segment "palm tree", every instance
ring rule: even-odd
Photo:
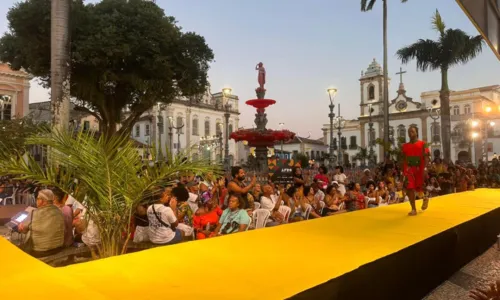
[[[416,59],[417,69],[424,72],[429,71],[440,70],[441,74],[441,88],[440,92],[441,120],[442,121],[441,132],[443,143],[443,151],[444,159],[451,160],[451,154],[450,135],[451,131],[450,108],[450,92],[448,84],[448,72],[450,68],[457,65],[466,63],[477,56],[482,51],[483,39],[480,35],[474,36],[470,36],[460,29],[447,29],[437,9],[432,19],[433,28],[439,35],[438,41],[421,39],[411,45],[402,48],[397,51],[397,55],[403,64],[407,64],[410,60]]]
[[[388,56],[387,33],[387,0],[382,0],[383,4],[383,60],[383,64],[384,88],[383,92],[384,114],[384,141],[389,141],[389,114],[388,103],[389,99],[388,82]],[[361,11],[365,12],[372,10],[377,0],[361,0]],[[387,157],[388,152],[384,152],[384,157]],[[401,0],[402,4],[409,0]]]
[[[70,0],[52,0],[51,5],[51,103],[52,125],[59,130],[68,128],[69,124],[70,96],[69,68],[70,58],[69,16],[70,12]]]
[[[26,140],[26,144],[46,146],[49,150],[47,167],[43,169],[37,164],[34,157],[28,153],[23,157],[19,155],[9,146],[0,141],[0,176],[9,175],[17,179],[30,179],[42,186],[55,186],[69,194],[74,191],[73,196],[87,207],[87,221],[92,221],[98,229],[101,243],[97,246],[99,257],[107,257],[121,254],[126,251],[130,235],[130,223],[138,205],[147,203],[166,185],[178,178],[179,174],[198,174],[204,176],[210,172],[218,175],[221,171],[215,166],[210,166],[204,160],[188,161],[184,159],[190,153],[183,153],[168,163],[144,164],[128,134],[107,138],[103,134],[99,138],[81,131],[75,134],[67,131],[50,130],[41,135],[34,135]],[[153,149],[152,154],[155,162],[157,152]],[[77,183],[76,189],[74,185],[75,179]]]
[[[371,158],[368,150],[367,147],[361,147],[357,148],[359,149],[358,153],[355,154],[354,159],[360,161],[362,166],[365,166],[366,164],[366,160],[370,160]]]

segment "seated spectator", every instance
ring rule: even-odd
[[[186,201],[180,200],[178,201],[182,201],[182,204],[187,204],[190,208],[191,214],[192,214],[198,210],[199,206],[199,200],[200,202],[199,195],[200,195],[199,184],[198,184],[194,182],[189,182],[186,186],[189,193],[188,195],[188,199]],[[192,225],[190,224],[189,224],[187,225]]]
[[[167,204],[169,201],[172,196],[176,199],[176,204],[177,204],[175,208],[171,207],[174,212],[179,223],[176,227],[183,232],[185,237],[189,237],[193,235],[193,216],[195,211],[191,210],[194,208],[198,209],[198,204],[195,206],[190,205],[194,202],[190,202],[191,196],[184,187],[179,186],[172,189],[166,188],[162,196]]]
[[[67,247],[72,245],[74,241],[73,232],[73,213],[72,208],[64,204],[64,202],[66,195],[61,189],[57,188],[52,189],[54,196],[54,205],[58,207],[61,211],[63,215],[64,219],[64,225],[65,233],[64,246]]]
[[[437,180],[435,177],[431,177],[426,187],[429,197],[434,197],[438,196],[441,192],[441,189]]]
[[[134,213],[133,220],[134,227],[135,227],[133,235],[133,242],[136,243],[146,242],[149,241],[149,223],[147,215],[147,205],[141,204],[136,208],[136,212]]]
[[[304,191],[304,187],[302,185],[301,187],[294,189],[294,193],[290,200],[291,206],[292,211],[290,219],[291,222],[296,222],[300,221],[305,220],[306,215],[305,215],[307,207],[308,201],[307,201],[305,196],[303,196]]]
[[[23,223],[19,225],[18,230],[23,233],[29,233],[27,237],[27,247],[26,251],[35,257],[42,257],[52,255],[58,252],[64,247],[65,237],[65,227],[63,214],[59,208],[53,205],[54,199],[54,193],[50,190],[46,189],[39,192],[36,199],[37,209],[32,211],[30,223],[26,225]]]
[[[252,195],[255,202],[259,202],[259,204],[263,193],[263,190],[260,184],[256,184],[253,189],[252,191]]]
[[[367,201],[366,201],[368,208],[372,208],[380,206],[379,205],[380,198],[378,196],[377,190],[375,190],[375,183],[372,181],[371,181],[367,183],[367,190],[366,195]]]
[[[328,186],[326,191],[327,193],[325,197],[325,207],[324,207],[322,212],[322,216],[326,216],[331,215],[339,211],[340,207],[340,205],[343,201],[343,197],[339,191],[338,190],[338,184],[335,180],[334,182],[333,180],[332,185]]]
[[[388,182],[387,185],[387,189],[389,197],[389,204],[399,203],[398,195],[396,193],[395,185],[391,182]]]
[[[353,211],[357,210],[364,209],[366,208],[365,203],[365,197],[363,193],[361,192],[361,188],[359,183],[354,183],[354,182],[350,184],[349,185],[349,190],[346,194],[345,200],[346,204],[346,207],[347,211]]]
[[[215,231],[219,235],[224,235],[239,232],[245,231],[249,225],[251,219],[248,214],[244,208],[244,201],[241,196],[235,195],[230,195],[228,201],[228,208],[224,210],[224,211],[220,218]]]
[[[305,198],[307,204],[311,205],[312,209],[309,216],[311,218],[320,218],[321,216],[321,206],[318,200],[316,202],[314,190],[311,186],[304,186],[304,190],[303,191]]]
[[[152,243],[160,245],[166,245],[175,244],[181,242],[184,234],[178,229],[177,230],[178,221],[174,212],[177,208],[177,199],[173,196],[165,197],[163,196],[147,208],[147,213],[149,228],[149,239]],[[166,206],[167,203],[170,207]]]
[[[203,239],[215,236],[216,234],[216,229],[219,219],[223,212],[217,204],[214,198],[203,198],[203,206],[198,209],[193,218],[193,227],[196,232],[196,239]]]
[[[319,167],[319,173],[315,175],[314,180],[320,184],[320,188],[322,189],[326,189],[326,188],[329,184],[329,179],[327,175],[328,171],[326,167],[326,166],[323,165]]]
[[[285,190],[280,191],[280,196],[275,195],[273,188],[268,184],[263,185],[263,193],[261,199],[261,209],[266,209],[270,211],[271,215],[267,222],[266,227],[276,226],[277,225],[282,224],[284,220],[284,216],[278,211],[281,204],[282,198]]]
[[[383,205],[387,205],[388,203],[389,195],[386,188],[385,183],[384,181],[379,181],[376,189],[377,195],[378,205],[382,206]]]

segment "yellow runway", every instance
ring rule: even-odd
[[[414,217],[408,217],[409,205],[405,203],[333,216],[321,219],[256,230],[223,237],[152,249],[122,256],[56,269],[46,265],[20,251],[4,239],[0,239],[0,268],[4,276],[0,281],[0,299],[158,299],[282,299],[287,298],[372,262],[500,207],[500,190],[481,189],[476,191],[450,195],[431,199],[429,210]]]

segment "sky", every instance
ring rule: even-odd
[[[328,113],[329,98],[326,91],[330,86],[339,89],[334,102],[341,105],[341,115],[349,119],[357,118],[359,114],[360,93],[359,78],[362,70],[366,69],[374,57],[381,64],[383,58],[382,35],[382,6],[379,0],[372,12],[361,12],[359,0],[157,0],[157,5],[163,8],[166,14],[175,17],[183,29],[203,35],[215,54],[215,59],[209,72],[212,93],[220,91],[225,87],[230,87],[240,100],[240,127],[251,127],[254,119],[254,109],[243,104],[247,100],[255,98],[255,89],[258,85],[255,65],[262,61],[266,69],[266,97],[276,100],[277,104],[267,109],[269,128],[279,128],[279,123],[285,123],[285,127],[302,136],[321,137],[321,127],[329,122]],[[398,49],[422,38],[437,39],[437,34],[432,30],[430,20],[437,8],[448,27],[461,29],[472,35],[479,34],[475,28],[454,0],[411,0],[404,4],[394,0],[389,2],[388,19],[388,32],[389,76],[393,81],[390,87],[390,99],[395,99],[399,81],[398,71],[401,66],[395,54]],[[453,68],[449,75],[450,89],[457,90],[499,84],[500,63],[486,45],[482,54],[466,65]],[[418,100],[422,92],[440,89],[440,72],[421,73],[417,72],[414,62],[402,67],[407,72],[403,79],[408,96]],[[49,93],[33,81],[30,93],[30,102],[49,101]],[[8,8],[19,0],[1,0],[0,13],[0,33],[8,30],[6,15]]]

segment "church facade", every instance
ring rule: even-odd
[[[479,161],[483,148],[487,151],[489,159],[496,153],[500,152],[500,85],[494,85],[459,91],[452,91],[450,97],[452,141],[451,146],[451,160],[456,161]],[[382,66],[374,59],[360,78],[360,116],[354,120],[348,120],[341,132],[341,153],[343,162],[358,165],[363,163],[355,158],[362,148],[373,151],[377,161],[381,161],[383,157],[383,147],[375,143],[376,138],[383,138],[383,84],[384,80]],[[442,147],[440,117],[440,106],[439,91],[432,91],[422,92],[419,99],[413,99],[407,95],[402,78],[404,72],[400,69],[398,73],[400,81],[396,94],[389,102],[389,130],[390,142],[395,146],[400,139],[408,141],[407,130],[412,125],[418,128],[420,138],[428,143],[433,157],[442,157]],[[330,143],[329,124],[324,124],[323,129],[325,143]],[[338,155],[338,132],[334,129],[334,145],[335,151],[334,155]]]
[[[29,97],[30,81],[32,78],[29,74],[23,71],[15,71],[10,68],[8,64],[0,63],[0,120],[9,120],[26,116],[29,112]]]

